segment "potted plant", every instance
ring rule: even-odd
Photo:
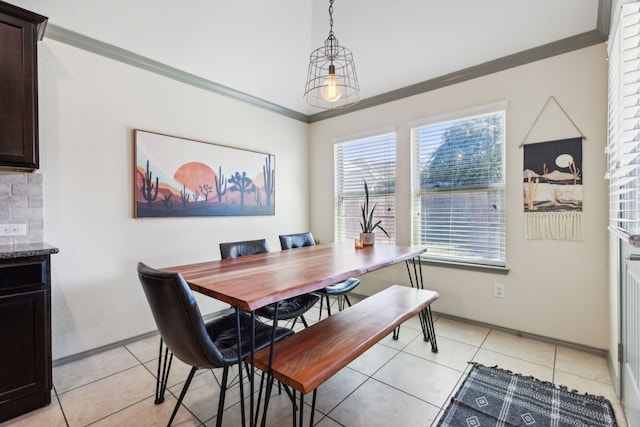
[[[365,246],[373,246],[375,243],[375,235],[374,230],[377,228],[384,232],[387,237],[389,237],[389,235],[385,229],[381,225],[381,219],[374,223],[374,214],[377,203],[369,210],[369,192],[366,180],[362,180],[364,181],[365,198],[364,205],[361,206],[362,219],[360,223],[361,227],[360,239],[364,247]]]

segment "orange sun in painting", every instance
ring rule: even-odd
[[[187,189],[191,191],[197,191],[201,185],[209,184],[210,188],[214,186],[215,178],[216,174],[210,167],[205,164],[198,162],[190,162],[184,164],[178,168],[174,175],[175,180],[186,186]]]

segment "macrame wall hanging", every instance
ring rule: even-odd
[[[524,147],[523,190],[525,225],[525,239],[544,239],[582,241],[583,172],[582,167],[582,141],[586,138],[554,97],[550,96],[526,136],[520,148]],[[524,144],[550,101],[554,101],[581,136],[573,138],[543,141]]]

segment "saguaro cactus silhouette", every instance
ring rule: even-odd
[[[172,205],[171,199],[172,195],[173,194],[169,193],[163,196],[164,198],[162,201],[164,205],[165,209],[170,209]]]
[[[275,186],[274,187],[275,177],[275,171],[271,165],[271,156],[267,156],[265,160],[265,164],[263,167],[264,183],[264,187],[266,198],[266,206],[269,207],[271,206],[271,199]]]
[[[147,201],[148,207],[151,210],[151,204],[157,197],[158,194],[159,180],[157,176],[156,178],[155,186],[152,181],[152,173],[149,166],[149,162],[147,159],[146,165],[146,169],[145,176],[143,180],[141,188],[144,199]]]
[[[254,196],[255,201],[257,206],[261,206],[262,204],[262,193],[259,188],[256,187],[255,189]]]
[[[244,197],[245,193],[249,193],[255,190],[255,186],[252,181],[252,179],[246,176],[246,172],[241,173],[237,172],[227,180],[232,184],[230,191],[235,192],[237,191],[240,192],[241,206],[242,210],[244,207]]]
[[[219,172],[217,176],[215,176],[215,187],[217,194],[218,198],[218,202],[222,202],[222,196],[226,193],[227,189],[227,181],[222,173],[221,166],[219,168]],[[224,186],[224,188],[221,187]]]
[[[183,190],[180,191],[181,195],[181,199],[182,203],[184,209],[186,209],[186,206],[190,198],[190,194],[186,191],[186,187],[187,186],[183,185]]]

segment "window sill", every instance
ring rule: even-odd
[[[450,268],[474,271],[507,275],[510,269],[507,267],[505,267],[466,263],[431,259],[421,258],[421,263],[425,265],[439,267]]]

